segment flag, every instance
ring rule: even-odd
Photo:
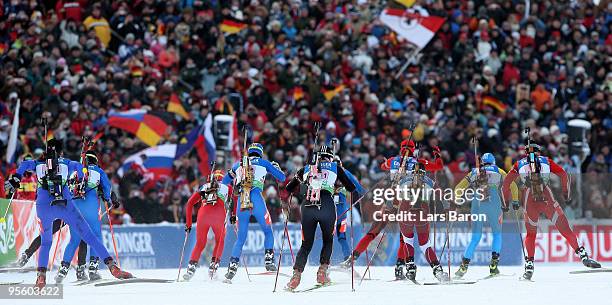
[[[13,122],[11,128],[8,144],[6,152],[6,159],[7,163],[12,164],[15,160],[15,154],[17,146],[19,123],[20,100],[21,99],[17,99]]]
[[[300,100],[304,98],[304,92],[302,87],[298,86],[293,88],[293,99],[296,101]]]
[[[220,30],[225,33],[228,34],[235,34],[241,31],[247,27],[247,25],[243,23],[227,19],[224,19],[220,25]]]
[[[342,91],[346,87],[342,84],[332,89],[323,89],[323,92],[322,92],[326,100],[328,100],[328,101],[332,99]]]
[[[426,16],[420,13],[414,13],[413,10],[404,10],[387,8],[380,14],[380,19],[383,23],[394,31],[400,36],[416,46],[420,49],[424,48],[443,24],[446,20],[444,18],[436,16]]]
[[[506,105],[498,99],[491,96],[484,96],[483,99],[483,105],[486,105],[491,107],[502,113],[506,112],[507,106],[508,105]]]
[[[231,144],[231,157],[234,163],[241,159],[241,150],[239,141],[238,122],[237,118],[235,113],[234,112],[232,126],[232,130],[230,131],[230,135],[229,140]]]
[[[145,110],[135,109],[122,112],[111,112],[108,117],[108,125],[121,129],[133,134],[146,144],[150,146],[156,146],[166,133],[168,127],[167,118],[162,114]]]
[[[417,0],[394,0],[397,2],[403,5],[408,8],[408,7],[412,7],[416,1]]]
[[[214,138],[212,131],[212,121],[213,123],[212,115],[209,113],[205,120],[202,128],[199,129],[203,132],[199,132],[195,141],[194,148],[196,149],[197,155],[199,162],[199,167],[200,175],[205,176],[209,175],[211,171],[210,163],[215,160],[216,156],[216,146]]]
[[[184,119],[189,120],[191,119],[191,114],[186,111],[181,101],[176,93],[172,93],[170,97],[167,109],[168,112],[174,113],[180,116]]]
[[[177,146],[176,144],[165,144],[162,145],[151,147],[134,154],[127,158],[117,172],[121,178],[130,168],[137,167],[145,168],[148,173],[152,174],[154,181],[165,176],[167,177],[171,175],[176,154]]]

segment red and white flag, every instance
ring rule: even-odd
[[[436,16],[427,16],[412,9],[404,10],[387,8],[380,14],[380,19],[383,23],[409,42],[415,45],[420,49],[424,48],[443,24],[444,24],[445,20],[444,18]]]

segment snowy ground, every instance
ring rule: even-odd
[[[247,279],[245,271],[241,268],[232,285],[223,283],[219,279],[213,280],[207,279],[207,269],[200,268],[191,282],[160,284],[126,284],[106,287],[76,286],[69,283],[76,279],[72,270],[64,284],[64,300],[12,300],[8,303],[3,300],[2,304],[70,304],[80,305],[103,304],[107,305],[126,304],[136,305],[213,304],[279,304],[288,305],[307,304],[311,305],[342,304],[366,304],[370,305],[385,304],[493,304],[497,305],[540,304],[593,304],[609,304],[609,298],[612,293],[612,273],[569,275],[569,271],[582,269],[579,264],[536,266],[533,283],[518,281],[518,277],[522,272],[522,267],[502,267],[502,273],[516,275],[482,281],[472,285],[434,286],[416,286],[407,282],[387,282],[393,278],[393,267],[373,267],[371,274],[372,280],[366,280],[360,285],[356,284],[356,292],[351,292],[350,274],[332,271],[331,276],[336,285],[304,293],[291,293],[283,291],[282,287],[287,283],[288,277],[279,277],[279,286],[276,293],[272,293],[274,282],[274,276],[266,275],[251,275],[251,283]],[[176,279],[177,269],[160,269],[158,270],[132,270],[137,277]],[[34,283],[35,272],[21,274],[11,273],[0,274],[0,282],[22,280],[26,283]],[[305,272],[299,289],[310,288],[315,282],[316,267],[308,267]],[[465,279],[476,280],[487,275],[487,267],[471,267]],[[419,267],[417,279],[421,283],[435,281],[429,267]],[[250,267],[250,273],[262,272],[263,268]],[[53,281],[54,272],[48,275],[48,283]],[[104,277],[109,278],[110,274],[104,271]],[[219,277],[226,271],[224,267],[220,272]],[[289,273],[289,269],[285,268],[280,271]],[[364,268],[360,267],[356,270],[363,272]]]

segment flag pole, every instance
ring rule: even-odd
[[[395,79],[398,79],[401,74],[405,71],[411,62],[418,54],[421,50],[420,48],[416,47],[410,51],[406,57],[407,60],[406,61],[402,67],[395,76]]]

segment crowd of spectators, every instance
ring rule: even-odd
[[[124,159],[147,146],[132,135],[106,125],[105,116],[111,111],[134,109],[165,110],[171,93],[178,93],[194,119],[186,120],[176,117],[163,142],[175,143],[210,113],[237,115],[239,129],[247,123],[253,131],[253,140],[263,143],[267,157],[280,163],[289,176],[304,164],[313,143],[313,122],[322,122],[322,141],[339,138],[343,163],[368,187],[384,175],[377,167],[384,158],[397,154],[399,141],[408,136],[410,123],[418,123],[412,135],[421,145],[422,157],[430,157],[431,146],[441,146],[449,185],[473,164],[474,156],[470,141],[473,136],[480,137],[479,151],[494,153],[500,166],[507,169],[520,157],[524,140],[523,127],[532,127],[533,141],[543,145],[546,154],[571,171],[583,174],[583,207],[572,202],[575,217],[582,217],[585,211],[596,217],[612,217],[612,196],[610,178],[612,171],[612,3],[585,1],[503,1],[481,0],[466,1],[416,0],[415,8],[447,19],[429,45],[414,58],[405,58],[411,47],[378,20],[377,16],[385,6],[402,7],[393,1],[363,0],[191,0],[81,1],[7,0],[0,2],[0,151],[4,157],[17,97],[21,100],[18,154],[42,154],[44,136],[40,118],[49,115],[54,137],[64,140],[66,156],[77,159],[82,135],[104,134],[97,144],[101,166],[106,169],[123,203],[116,220],[143,223],[182,221],[182,206],[203,174],[197,171],[197,159],[193,153],[176,161],[173,177],[160,181],[156,187],[143,192],[141,175],[131,172],[122,178],[116,174]],[[568,120],[580,118],[593,124],[587,133],[590,155],[571,158],[567,142]],[[264,191],[274,220],[279,218],[280,199],[287,195],[271,186]],[[246,26],[236,34],[225,33],[219,27],[225,19]],[[482,104],[484,96],[493,96],[508,107],[504,112]],[[346,88],[329,100],[321,93],[342,85]],[[13,166],[2,159],[2,174],[7,174]],[[218,152],[229,165],[229,153]],[[412,62],[402,71],[407,60]]]

